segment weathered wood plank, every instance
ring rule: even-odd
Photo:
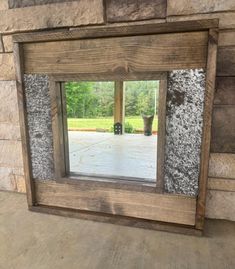
[[[215,105],[235,105],[235,77],[217,77],[216,82],[216,86],[214,102]]]
[[[165,231],[174,233],[178,233],[186,235],[191,235],[200,236],[202,235],[202,231],[194,229],[193,227],[185,225],[179,225],[162,222],[148,220],[136,218],[131,217],[119,216],[94,212],[90,212],[78,210],[72,210],[56,207],[45,206],[39,205],[41,206],[36,206],[30,207],[30,210],[34,212],[44,213],[48,214],[52,214],[60,216],[76,218],[88,220],[101,222],[110,223],[118,225],[128,226],[138,228],[149,229],[161,231]]]
[[[51,80],[50,81],[50,86],[51,110],[52,129],[53,135],[53,145],[54,163],[55,175],[55,179],[59,179],[64,176],[65,176],[65,160],[64,151],[63,122],[62,105],[61,94],[60,83],[56,83],[55,81]]]
[[[229,154],[217,153],[213,153],[211,154],[210,155],[209,173],[209,177],[224,178],[231,178],[231,179],[235,178],[235,154]]]
[[[96,212],[100,212],[117,215],[121,215],[139,218],[189,225],[194,225],[195,221],[196,199],[191,197],[143,192],[136,192],[125,190],[94,187],[91,186],[85,189],[80,186],[79,183],[75,185],[69,184],[57,184],[51,181],[43,181],[45,182],[36,181],[36,191],[38,204],[66,208],[85,210]]]
[[[235,192],[235,177],[234,179],[218,178],[209,178],[208,181],[208,188],[209,190],[213,190],[226,191]]]
[[[65,169],[64,173],[65,175],[69,175],[70,171],[69,151],[69,147],[68,130],[67,113],[67,109],[66,94],[65,83],[60,83],[61,94],[61,98],[62,106],[61,104],[62,114],[62,120],[63,138],[64,157],[65,163]]]
[[[212,110],[213,106],[214,93],[215,87],[216,65],[217,50],[218,36],[218,29],[209,29],[208,46],[207,66],[206,71],[206,81],[205,98],[204,105],[203,124],[202,143],[201,148],[202,148],[201,152],[200,161],[200,169],[199,186],[197,203],[196,216],[196,228],[202,230],[204,226],[205,211],[206,205],[207,182],[208,178],[209,154],[210,149],[211,131]]]
[[[207,30],[213,28],[218,27],[218,19],[204,19],[199,20],[189,20],[176,22],[158,23],[149,23],[137,24],[116,26],[112,25],[86,27],[82,28],[74,28],[70,30],[45,31],[34,33],[29,33],[13,34],[13,42],[30,42],[49,41],[53,41],[73,39],[83,39],[105,37],[116,37],[125,36],[140,35],[155,34],[166,33],[185,32]]]
[[[119,80],[122,81],[129,80],[127,81],[146,80],[160,80],[164,78],[165,76],[165,72],[140,72],[142,73],[136,72],[132,72],[134,73],[119,73],[105,74],[105,77],[102,73],[100,74],[89,73],[83,74],[67,74],[51,75],[50,78],[53,78],[54,81],[115,81]]]
[[[165,143],[166,123],[166,108],[167,88],[167,74],[166,72],[165,77],[165,78],[159,81],[159,93],[158,114],[158,131],[157,152],[157,177],[156,186],[162,190],[163,192],[164,188],[164,173],[165,153]]]
[[[206,63],[207,44],[208,34],[204,32],[179,33],[144,36],[138,36],[108,39],[78,40],[38,43],[28,43],[24,45],[25,73],[43,73],[56,74],[60,73],[64,74],[73,73],[93,73],[97,74],[114,73],[150,72],[155,71],[166,71],[176,69],[199,68],[204,68]],[[101,49],[103,53],[100,53]]]
[[[27,201],[29,206],[33,206],[35,203],[35,193],[34,184],[32,178],[32,170],[30,156],[29,140],[28,133],[27,121],[26,108],[25,93],[23,85],[23,56],[22,45],[15,43],[13,47],[16,72],[16,80],[17,92],[19,112],[20,125],[22,144],[22,150],[24,170],[26,190],[27,194]]]
[[[230,46],[226,47],[219,47],[218,51],[217,70],[217,76],[234,76],[235,72],[235,46]]]
[[[166,16],[166,0],[147,0],[143,1],[123,0],[118,0],[120,1],[112,0],[107,0],[106,3],[106,7],[107,21],[110,22],[119,22],[126,21],[145,20],[150,19],[165,18]]]
[[[81,189],[88,189],[91,185],[92,183],[92,188],[94,188],[94,186],[98,188],[107,188],[114,189],[127,190],[140,192],[155,193],[160,193],[159,189],[155,187],[155,183],[151,182],[152,183],[149,183],[145,181],[138,181],[138,179],[134,180],[133,178],[128,180],[128,177],[124,178],[116,177],[115,176],[111,178],[103,176],[98,177],[94,175],[88,174],[80,174],[78,175],[70,172],[69,177],[65,177],[57,180],[58,183],[67,184],[77,184],[79,180],[79,185]]]
[[[168,0],[167,5],[167,16],[176,15],[189,15],[201,13],[209,13],[223,11],[228,11],[235,10],[235,4],[234,0],[220,0],[222,1],[214,0],[196,0],[198,1],[192,0],[177,0],[179,1],[172,0]]]
[[[211,152],[216,153],[235,153],[235,106],[231,106],[227,105],[226,106],[220,105],[216,105],[213,110],[212,131],[211,148]]]

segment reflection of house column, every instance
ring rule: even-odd
[[[114,134],[119,134],[119,135],[124,133],[124,96],[123,81],[115,81],[115,85],[114,100]]]

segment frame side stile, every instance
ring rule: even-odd
[[[52,130],[53,135],[54,163],[54,170],[55,180],[63,177],[65,173],[65,163],[64,159],[63,142],[62,122],[61,93],[60,83],[55,82],[52,78],[50,78],[49,85],[49,89],[51,101],[51,108]]]
[[[157,147],[157,180],[156,187],[160,189],[162,193],[163,191],[164,193],[164,164],[165,152],[165,148],[166,118],[166,105],[167,85],[167,73],[165,73],[164,78],[159,81],[159,102],[158,106],[159,106],[158,112],[159,116],[158,121],[158,126]]]
[[[203,230],[204,224],[206,205],[206,198],[207,188],[208,174],[209,160],[210,148],[212,117],[213,103],[215,86],[216,68],[217,51],[218,37],[218,28],[213,28],[208,30],[208,54],[206,72],[206,87],[204,104],[203,127],[203,131],[201,149],[200,171],[199,182],[199,191],[197,201],[196,213],[195,226],[196,229]]]
[[[13,45],[14,59],[16,74],[16,80],[17,94],[18,104],[19,116],[20,126],[22,145],[22,149],[23,161],[25,181],[28,206],[31,207],[36,205],[35,187],[32,176],[31,161],[29,143],[27,120],[26,106],[25,93],[23,84],[23,69],[24,71],[23,62],[23,45],[15,42]]]
[[[67,102],[66,97],[65,82],[61,82],[60,84],[61,94],[61,105],[62,119],[63,137],[63,145],[65,165],[65,176],[69,174],[70,170],[69,153],[69,143],[68,132],[67,113]]]

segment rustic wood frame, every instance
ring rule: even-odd
[[[92,27],[82,28],[78,30],[70,31],[59,31],[35,33],[18,34],[13,36],[16,73],[16,78],[22,142],[24,166],[28,204],[30,209],[35,211],[46,212],[69,216],[76,216],[85,218],[131,225],[135,223],[137,227],[145,227],[149,228],[187,233],[199,233],[203,230],[205,213],[205,208],[209,158],[211,119],[213,101],[216,66],[218,20],[202,20],[200,21],[179,22],[159,24],[137,25],[124,26]],[[199,183],[199,194],[197,198],[187,197],[180,195],[176,195],[156,193],[150,186],[136,185],[125,186],[126,190],[121,189],[121,195],[120,192],[120,186],[114,182],[108,182],[108,187],[106,182],[99,182],[94,185],[93,194],[104,193],[111,187],[113,192],[114,199],[120,199],[120,195],[124,197],[122,205],[130,198],[135,199],[136,194],[138,199],[150,199],[151,206],[155,209],[146,215],[139,215],[138,210],[129,217],[122,216],[122,208],[113,208],[114,204],[107,207],[107,203],[103,204],[104,208],[103,213],[95,213],[97,206],[88,212],[85,206],[81,206],[82,201],[80,197],[89,180],[80,180],[78,184],[63,182],[59,184],[49,181],[34,181],[32,175],[28,135],[27,128],[27,118],[24,87],[23,82],[24,67],[23,44],[27,43],[51,41],[83,39],[101,37],[117,37],[165,33],[188,32],[194,31],[208,31],[208,49],[206,73],[206,91],[204,107],[203,130],[201,157],[201,163]],[[75,198],[67,203],[64,188],[67,193]],[[64,160],[65,165],[60,170],[62,175],[66,170],[66,160]],[[111,80],[115,80],[112,74],[105,79]],[[131,77],[141,79],[138,75],[133,73]],[[57,113],[58,107],[54,107],[53,113]],[[65,80],[72,76],[65,75]],[[196,204],[196,211],[191,210]],[[178,207],[183,207],[183,209],[176,211]],[[119,79],[125,80],[125,75]],[[145,73],[146,80],[149,73]],[[189,217],[186,222],[184,216]],[[192,222],[192,213],[195,218]],[[173,226],[168,223],[176,223]],[[59,126],[58,122],[54,125]],[[87,77],[91,78],[91,74]],[[56,144],[59,145],[60,141]]]
[[[148,74],[148,80],[159,80],[159,114],[158,118],[159,126],[159,131],[157,141],[157,161],[156,182],[147,182],[143,179],[138,178],[130,178],[122,176],[109,176],[101,175],[97,176],[92,174],[83,174],[77,173],[71,174],[69,168],[68,133],[66,111],[66,101],[64,89],[64,85],[65,81],[61,82],[65,77],[61,74],[61,80],[59,75],[55,76],[50,76],[50,92],[52,107],[51,105],[52,115],[52,127],[53,135],[55,178],[59,181],[66,181],[67,183],[66,177],[81,179],[86,179],[89,177],[99,181],[114,182],[118,183],[121,178],[123,184],[120,184],[120,189],[122,186],[125,190],[125,184],[132,185],[137,184],[147,185],[156,188],[157,193],[163,192],[164,178],[164,158],[165,136],[166,101],[167,73],[163,73]],[[66,76],[66,81],[87,81],[87,75],[84,80],[81,74],[77,79],[74,74],[71,78]],[[134,80],[134,78],[126,76],[126,81]],[[115,81],[115,86],[121,84],[124,82]],[[139,76],[141,76],[143,80],[146,80],[142,74],[140,72]],[[95,77],[93,74],[91,80],[95,81]],[[102,78],[105,80],[105,76]]]

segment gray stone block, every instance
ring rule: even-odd
[[[25,88],[27,107],[27,115],[29,135],[30,149],[31,154],[32,168],[33,178],[46,180],[47,179],[54,179],[54,171],[53,148],[53,138],[52,131],[51,112],[51,108],[49,90],[49,83],[48,76],[44,75],[25,75],[24,78]]]
[[[200,165],[201,141],[202,136],[203,114],[203,108],[205,88],[205,72],[201,69],[199,70],[178,70],[169,72],[168,79],[167,105],[166,126],[165,162],[165,187],[166,191],[174,193],[179,193],[193,196],[198,194],[198,184]]]

